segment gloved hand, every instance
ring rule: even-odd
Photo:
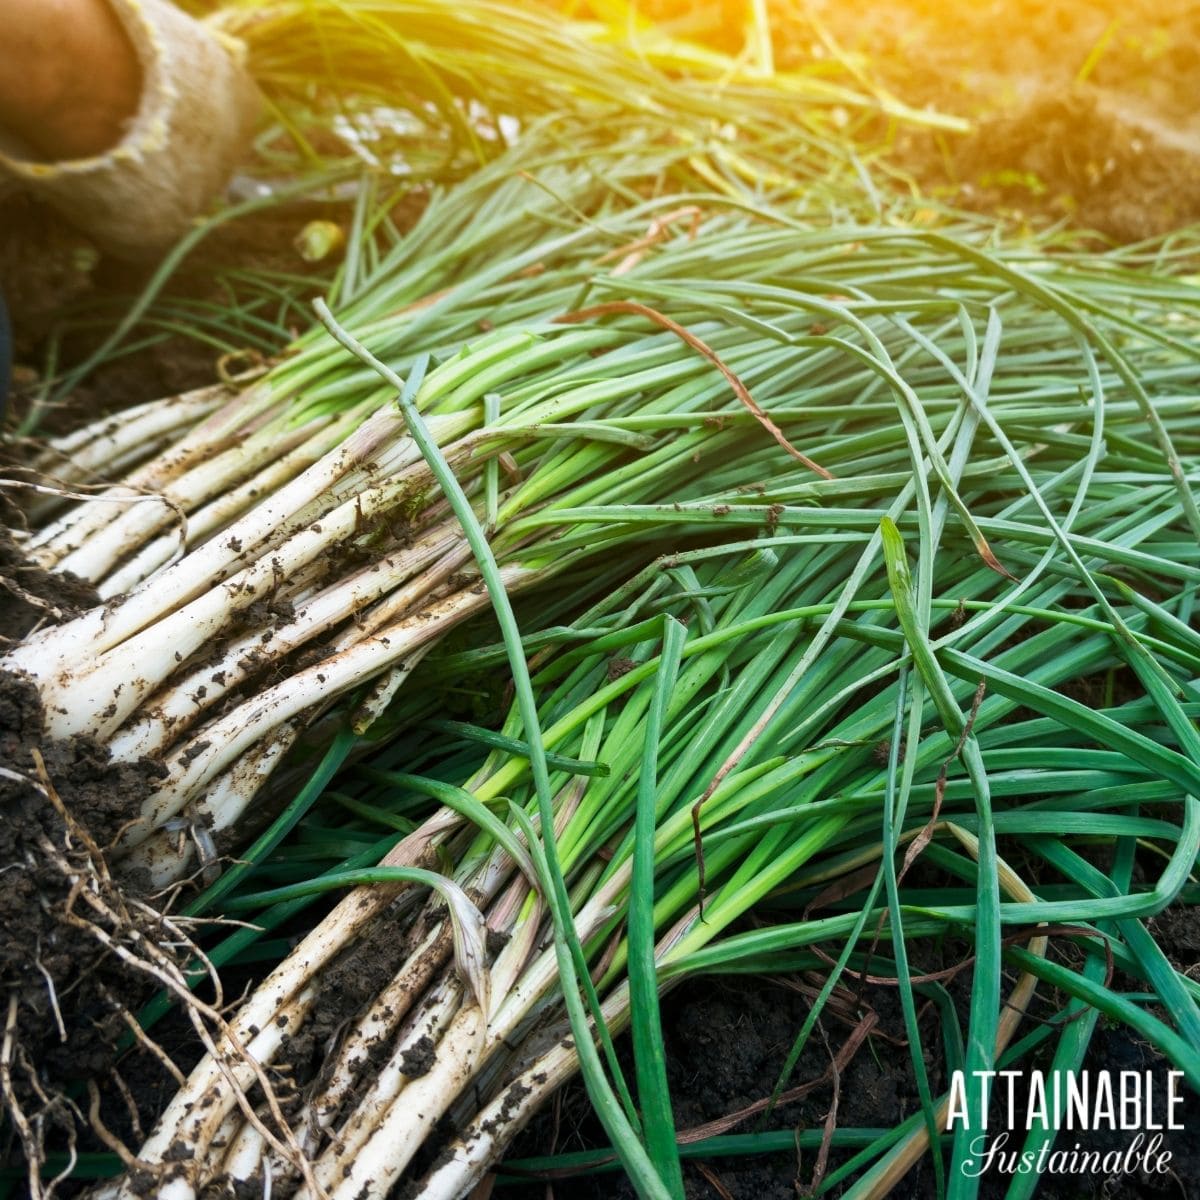
[[[72,86],[61,90],[58,137],[44,136],[35,111],[22,113],[19,78],[0,108],[0,187],[7,177],[56,207],[105,249],[127,257],[151,256],[174,242],[225,183],[249,142],[260,110],[260,98],[240,59],[240,45],[212,31],[165,0],[38,0],[32,54],[48,56],[60,70],[63,56]],[[107,22],[109,33],[124,39],[125,65],[111,55],[107,62],[90,61],[78,38],[55,35],[54,21],[64,22],[81,3]],[[133,73],[133,105],[121,133],[120,97],[130,84],[112,76],[122,70]],[[114,125],[115,142],[98,148],[88,130]],[[14,12],[28,8],[36,0],[6,0]],[[31,62],[29,80],[45,62]],[[6,31],[11,54],[14,21]],[[95,90],[95,104],[88,105],[89,85]]]

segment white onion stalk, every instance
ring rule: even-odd
[[[560,1086],[579,1071],[579,1057],[568,1022],[560,1023],[558,1037],[542,1039],[551,1044],[530,1063],[508,1078],[492,1100],[484,1105],[458,1132],[433,1168],[417,1183],[417,1193],[425,1200],[462,1200],[499,1159],[517,1135]],[[629,983],[622,982],[601,1002],[601,1015],[611,1034],[619,1032],[628,1024],[630,1013]],[[688,912],[656,945],[656,960],[664,967],[685,933],[695,925],[699,912]]]
[[[368,924],[395,900],[396,887],[358,889],[347,896],[320,926],[313,930],[243,1005],[218,1044],[218,1056],[237,1073],[237,1081],[247,1087],[254,1079],[253,1069],[234,1051],[240,1041],[261,1065],[271,1062],[284,1035],[298,1029],[317,994],[307,981],[318,974]],[[177,1138],[207,1148],[220,1133],[228,1134],[236,1107],[236,1099],[226,1082],[223,1067],[210,1056],[200,1062],[171,1103],[145,1145],[146,1162],[159,1162]],[[396,845],[383,861],[390,867],[424,866],[432,863],[434,850],[462,820],[451,812],[438,821],[431,821]]]
[[[149,402],[126,409],[117,417],[106,417],[52,441],[32,462],[35,470],[63,484],[91,483],[98,477],[105,478],[138,462],[155,457],[169,446],[179,446],[181,438],[206,437],[210,419],[238,395],[236,383],[205,386],[185,394]],[[44,499],[29,506],[39,520],[53,507],[53,500]],[[33,544],[42,544],[61,528],[53,522],[44,528]]]
[[[121,510],[111,502],[123,494],[156,494],[197,462],[213,456],[247,431],[274,402],[269,389],[250,386],[244,390],[232,383],[204,387],[182,397],[173,397],[141,406],[117,429],[112,418],[103,418],[50,445],[37,465],[53,479],[92,481],[96,476],[111,480],[115,472],[132,467],[118,485],[71,509],[32,532],[27,543],[29,553],[42,567],[54,567],[94,532],[117,519]]]
[[[353,1195],[371,1178],[371,1195],[383,1195],[383,1179],[396,1180],[435,1124],[492,1054],[504,1046],[556,979],[553,951],[543,950],[530,967],[528,958],[545,932],[539,903],[525,911],[488,974],[493,993],[508,992],[502,1008],[484,1011],[449,974],[430,978],[445,960],[448,931],[444,923],[432,927],[394,977],[347,1034],[324,1089],[308,1101],[293,1121],[297,1140],[312,1150],[318,1137],[333,1137],[328,1148],[312,1160],[314,1177],[332,1196]],[[198,1068],[139,1155],[144,1162],[157,1163],[168,1149],[186,1146],[191,1153],[189,1195],[218,1173],[244,1179],[263,1167],[253,1154],[267,1149],[245,1124],[238,1125],[229,1088],[207,1060]],[[348,923],[347,911],[368,909],[372,920],[379,915],[379,889],[362,889],[348,897],[329,920],[284,964],[296,967],[284,982],[274,977],[249,1003],[252,1012],[274,1026],[299,1027],[319,994],[319,973],[331,960],[330,950],[348,946],[362,922]],[[335,1133],[329,1120],[341,1109],[369,1060],[369,1048],[383,1036],[394,1040],[392,1053]],[[412,1079],[405,1073],[406,1053],[426,1038],[436,1046],[435,1064],[429,1073]],[[529,894],[528,881],[515,881],[487,921],[491,930],[516,916],[513,900]],[[422,832],[431,842],[462,819],[448,811],[432,819]],[[579,918],[579,935],[585,939],[612,909],[594,906]],[[263,1064],[274,1060],[282,1044],[280,1039],[256,1043]],[[199,1106],[205,1110],[202,1121],[178,1121]],[[510,860],[491,869],[506,877],[514,867]],[[287,1175],[288,1164],[273,1162],[275,1176]],[[245,1012],[236,1023],[238,1030],[250,1028]],[[239,1131],[231,1137],[225,1124],[231,1120]],[[455,973],[461,972],[461,954],[455,953]],[[461,894],[478,894],[468,887]]]

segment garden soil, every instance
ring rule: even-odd
[[[972,130],[962,134],[891,128],[892,163],[935,201],[1030,221],[1059,221],[1119,242],[1136,242],[1200,218],[1200,110],[1194,95],[1200,72],[1200,5],[1190,0],[984,1],[966,6],[917,0],[773,0],[774,54],[778,66],[813,64],[840,81],[869,77],[906,102],[969,118]],[[819,978],[703,979],[683,983],[664,1000],[668,1069],[677,1123],[686,1130],[735,1114],[770,1096]],[[918,1105],[894,987],[868,986],[841,995],[795,1067],[787,1087],[827,1080],[772,1113],[766,1127],[820,1129],[833,1103],[828,1063],[865,1018],[874,1026],[840,1074],[836,1118],[839,1127],[888,1125],[912,1113]],[[18,358],[16,409],[28,401],[61,310],[136,292],[143,270],[107,261],[54,217],[10,198],[0,212],[0,273],[13,310]],[[58,428],[139,401],[213,382],[216,353],[179,337],[112,365],[86,383],[53,422]],[[686,1165],[688,1197],[789,1200],[808,1194],[822,1173],[814,1150],[750,1159],[718,1159]],[[1169,1145],[1174,1157],[1170,1176],[1045,1179],[1037,1195],[1054,1200],[1200,1196],[1200,1099],[1189,1095],[1184,1118],[1190,1133]],[[568,1084],[522,1136],[513,1154],[529,1156],[604,1144],[579,1083]],[[745,0],[640,0],[639,8],[665,20],[675,31],[739,50],[743,39]],[[617,1172],[590,1176],[500,1183],[494,1195],[519,1200],[620,1200],[633,1194]],[[1122,1029],[1101,1026],[1094,1037],[1086,1067],[1162,1070],[1157,1052]],[[1155,919],[1153,932],[1178,968],[1194,972],[1200,952],[1200,924],[1194,910],[1177,910]],[[146,1125],[169,1096],[172,1084],[160,1067],[134,1059],[125,1074]],[[42,579],[22,578],[27,592],[66,610],[86,598],[73,585],[47,590]],[[920,968],[934,970],[964,960],[969,948],[948,943],[924,950]],[[250,243],[286,257],[303,214],[265,239],[255,229]],[[894,1195],[916,1199],[935,1194],[927,1162],[908,1176]],[[98,998],[94,1045],[76,1055],[72,1070],[116,1038]],[[30,605],[9,600],[0,617],[9,638],[30,618]],[[101,774],[108,768],[78,746],[62,773]],[[204,269],[217,245],[202,250],[182,286],[204,296]],[[970,972],[964,969],[946,985],[961,1017],[967,1010]],[[114,832],[124,813],[98,813],[90,819],[97,842]],[[190,1057],[185,1030],[167,1025],[164,1041],[183,1063]],[[921,1031],[930,1046],[939,1045],[938,1016],[931,1008],[923,1013]],[[1043,991],[1032,1019],[1050,1020],[1058,1000]],[[21,709],[21,688],[13,684],[0,702]],[[945,1084],[936,1054],[928,1064],[934,1088]],[[1001,1182],[985,1179],[983,1196],[1002,1195]],[[83,343],[62,348],[69,359],[90,349]],[[846,1155],[835,1150],[824,1169],[833,1171]],[[730,1131],[755,1129],[754,1114]]]
[[[964,134],[895,128],[893,162],[928,195],[947,204],[1021,219],[1064,220],[1124,243],[1163,234],[1200,217],[1200,107],[1195,102],[1195,83],[1200,66],[1200,6],[1192,0],[983,0],[965,4],[934,0],[768,0],[775,67],[814,67],[835,81],[855,85],[868,81],[909,105],[962,117],[972,124]],[[736,53],[745,45],[746,0],[639,0],[637,9],[659,19],[670,30]]]
[[[669,1084],[677,1127],[687,1132],[750,1109],[750,1115],[727,1130],[740,1135],[765,1130],[821,1131],[834,1107],[837,1128],[886,1128],[912,1115],[920,1106],[895,987],[878,985],[840,987],[783,1089],[812,1088],[799,1102],[779,1105],[767,1118],[762,1115],[823,977],[814,976],[771,979],[722,977],[689,980],[662,1000]],[[800,1200],[854,1152],[833,1150],[823,1171],[815,1148],[764,1155],[684,1161],[687,1200]],[[1200,1096],[1188,1092],[1180,1115],[1184,1130],[1166,1134],[1161,1148],[1172,1154],[1169,1174],[1044,1175],[1036,1194],[1039,1200],[1188,1200],[1200,1196]],[[569,1083],[519,1138],[509,1157],[514,1161],[608,1145],[580,1081]],[[526,1180],[507,1174],[495,1191],[496,1200],[635,1200],[636,1193],[618,1171],[537,1177]],[[1098,1024],[1082,1069],[1150,1072],[1161,1087],[1169,1066],[1158,1052],[1125,1029]],[[942,1018],[936,1008],[918,997],[919,1025],[931,1089],[938,1096],[949,1086],[942,1061]],[[1200,926],[1193,912],[1173,914],[1168,928],[1154,931],[1176,965],[1195,964]],[[939,946],[912,946],[914,972],[945,970],[970,958],[970,946],[949,939]],[[1056,1148],[1125,1152],[1135,1134],[1119,1130],[1059,1135]],[[938,1193],[928,1154],[890,1194],[898,1200],[929,1200]],[[831,1060],[863,1020],[872,1023],[872,1032],[840,1073],[836,1105],[829,1074]],[[1019,1035],[1058,1014],[1066,998],[1042,986]],[[971,976],[967,968],[946,984],[965,1032]],[[981,1200],[1002,1200],[1012,1177],[991,1170],[981,1179]],[[1022,1060],[1021,1070],[1050,1069],[1049,1052]],[[1007,1116],[995,1102],[989,1117],[993,1134],[1005,1129]],[[1012,1144],[1019,1148],[1026,1133],[1022,1127],[1012,1132]],[[627,1078],[633,1078],[627,1047],[622,1054]],[[1115,986],[1137,991],[1135,983],[1117,979]],[[822,1195],[837,1197],[845,1190],[837,1184]],[[1024,1097],[1017,1083],[1018,1113]],[[1006,990],[1016,977],[1006,972]]]

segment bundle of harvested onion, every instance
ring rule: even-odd
[[[1152,775],[1160,799],[1180,798],[1200,777],[1188,745],[1135,733],[1053,689],[1113,669],[1127,635],[1140,666],[1172,679],[1198,659],[1197,635],[1140,604],[1094,604],[1091,586],[1109,584],[1071,556],[1069,545],[1166,577],[1195,576],[1200,563],[1160,557],[1186,521],[1165,467],[1133,482],[1118,467],[1096,473],[1087,490],[1107,503],[1079,513],[1049,553],[1018,471],[998,463],[988,475],[969,472],[960,453],[953,469],[981,522],[1002,526],[1021,584],[956,553],[946,503],[879,491],[852,531],[782,532],[662,559],[553,637],[565,645],[528,680],[538,707],[515,706],[502,731],[521,748],[493,753],[470,778],[387,769],[368,772],[381,805],[418,792],[447,805],[371,869],[343,871],[240,897],[226,908],[240,914],[328,889],[358,885],[239,1010],[232,1036],[281,1084],[283,1124],[245,1098],[256,1074],[231,1040],[194,1072],[137,1158],[163,1196],[192,1197],[207,1189],[297,1185],[301,1197],[386,1197],[402,1181],[425,1200],[460,1200],[475,1185],[542,1101],[583,1062],[592,1098],[642,1195],[672,1196],[679,1167],[658,1031],[656,990],[688,973],[827,942],[823,963],[876,962],[882,932],[896,941],[976,925],[979,962],[972,1036],[996,1054],[1011,1038],[1036,981],[1026,975],[1005,1010],[1000,997],[1000,924],[1025,924],[1035,895],[996,855],[996,829],[1037,837],[1054,822],[1093,831],[1105,798],[1078,789],[1077,764],[1096,752],[1110,774]],[[979,861],[976,908],[899,907],[897,849],[934,838],[963,846]],[[822,904],[882,858],[863,906],[844,915],[727,938],[737,917],[780,887]],[[1200,842],[1200,805],[1188,800],[1182,829],[1161,821],[1144,832],[1175,841],[1154,902],[1176,894]],[[1046,501],[1069,501],[1076,489],[1066,446],[1032,480]],[[631,1021],[637,1076],[636,1103],[613,1067],[610,1036]],[[889,508],[905,526],[927,530],[915,585]],[[1167,727],[1182,729],[1179,701],[1152,686],[1146,701]],[[1186,1069],[1186,1046],[1158,1026],[1153,1032]],[[1167,522],[1137,522],[1151,492]],[[439,1151],[413,1172],[414,1155],[430,1138]],[[780,525],[798,531],[810,522],[790,506]],[[908,1163],[923,1147],[919,1126],[908,1138]],[[1079,920],[1092,911],[1086,899],[1069,908]],[[1002,818],[991,814],[992,795],[1005,798]],[[455,1135],[434,1132],[446,1116]],[[456,666],[479,669],[480,654]]]

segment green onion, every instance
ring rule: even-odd
[[[454,878],[508,940],[491,967],[494,1009],[480,1043],[476,1010],[457,1000],[452,974],[437,982],[420,969],[431,951],[417,950],[342,1043],[332,1078],[295,1126],[325,1131],[305,1146],[334,1198],[364,1186],[381,1196],[403,1173],[435,1112],[449,1112],[462,1134],[419,1186],[427,1196],[461,1196],[493,1161],[533,1109],[576,1065],[575,1050],[559,1038],[610,1037],[630,1019],[631,921],[650,902],[659,987],[699,970],[737,970],[849,936],[840,969],[864,967],[877,929],[910,938],[977,930],[978,903],[922,900],[895,879],[886,905],[857,909],[853,891],[842,900],[846,913],[736,933],[737,918],[765,899],[802,909],[832,881],[879,860],[886,846],[909,846],[934,817],[928,854],[979,882],[987,878],[974,864],[983,819],[972,769],[958,762],[959,730],[937,727],[938,706],[927,690],[901,687],[915,636],[944,674],[945,704],[966,711],[986,679],[971,725],[1004,844],[989,900],[997,917],[987,950],[1001,953],[1001,936],[1042,920],[1132,919],[1130,948],[1141,947],[1135,921],[1177,895],[1196,854],[1200,824],[1102,815],[1106,795],[1077,774],[1093,760],[1115,774],[1160,780],[1175,803],[1200,780],[1200,766],[1183,756],[1169,721],[1136,733],[1118,712],[1093,711],[1052,689],[1120,664],[1123,639],[1090,602],[1089,583],[1071,568],[1027,573],[1019,586],[955,548],[948,523],[929,553],[939,563],[927,616],[903,615],[881,559],[860,579],[836,535],[823,542],[784,533],[673,556],[582,616],[580,629],[664,600],[676,618],[691,618],[686,636],[663,660],[662,621],[631,621],[549,658],[534,677],[546,749],[611,764],[608,776],[551,772],[557,850],[581,942],[596,977],[605,1029],[565,1021],[553,950],[538,950],[546,923],[542,855],[532,882],[487,833],[471,833],[454,814],[436,816],[409,849],[450,835]],[[1076,898],[1046,900],[1007,863],[1014,848],[1037,846],[1051,828],[1063,838],[1149,836],[1177,848],[1151,899],[1117,889],[1101,909],[1086,896],[1093,884],[1064,857],[1055,876]],[[395,894],[368,890],[350,896],[279,969],[238,1018],[239,1028],[266,1028],[278,1011],[303,1021],[320,997],[320,973],[335,944],[348,948]],[[200,1180],[261,1166],[261,1157],[234,1160],[179,1115],[233,1103],[211,1066],[200,1068],[142,1155],[181,1136],[196,1153]],[[536,851],[538,806],[526,754],[497,748],[463,788],[486,807],[507,797],[512,833]],[[1142,520],[1144,485],[1129,480],[1102,486],[1110,501],[1099,516],[1080,510],[1080,536],[1100,521],[1114,532],[1108,550],[1151,548],[1166,527]],[[437,1075],[428,1083],[369,1067],[368,1046],[384,1030],[396,1030],[398,1056],[420,1035],[437,1043]],[[1125,626],[1174,677],[1179,654],[1196,654],[1196,634],[1178,627],[1149,638],[1147,615],[1119,600]],[[1183,1069],[1192,1050],[1159,1020],[1073,982],[1070,987],[1130,1019]],[[1009,945],[1002,953],[1027,969],[992,1051],[1003,1052],[1047,963]],[[1014,521],[1026,502],[1019,490],[1006,497],[994,477],[969,492],[974,511]],[[633,870],[648,810],[644,759],[651,745],[656,759],[652,882]],[[649,1138],[652,1077],[639,1070],[636,1104],[645,1118],[613,1143],[624,1159],[639,1126]],[[1196,988],[1148,957],[1145,971],[1190,1010]],[[1051,503],[1074,495],[1074,478],[1038,465],[1038,485]],[[919,1124],[878,1161],[880,1172],[911,1162]],[[987,1014],[977,988],[971,1033],[997,1028],[1002,1002],[998,992]],[[707,795],[699,814],[707,896],[700,917],[700,873],[691,831],[695,801]],[[821,628],[831,632],[824,651],[798,679],[793,666]],[[895,742],[886,763],[874,751],[898,727],[905,730],[902,765]],[[358,1077],[367,1088],[349,1116],[341,1107]],[[690,572],[690,593],[667,592],[678,569]],[[519,1034],[534,1011],[542,1015],[525,1051]],[[692,608],[703,595],[713,623],[701,629]],[[526,722],[514,709],[503,735],[516,738]],[[630,668],[612,680],[607,665],[618,651]],[[883,800],[897,788],[904,794],[896,819]],[[1151,711],[1169,714],[1172,700],[1150,696]],[[1012,613],[1004,599],[1020,587],[1024,602]],[[269,905],[281,894],[267,892],[244,903]],[[1035,564],[1045,560],[1034,537],[1028,550]],[[710,781],[737,754],[715,789]],[[1103,960],[1104,946],[1080,946]],[[1175,500],[1175,526],[1187,520]],[[611,1079],[614,1100],[627,1087]],[[871,970],[887,967],[876,951]]]
[[[1169,444],[1189,444],[1187,387],[1199,368],[1172,330],[1194,320],[1195,298],[1167,280],[1112,309],[1123,344],[1081,342],[1075,297],[1106,276],[1103,262],[1007,260],[965,241],[872,228],[812,230],[770,206],[735,210],[709,197],[697,239],[679,233],[620,276],[598,264],[608,246],[645,228],[662,201],[606,212],[602,191],[596,222],[545,237],[558,203],[504,167],[455,194],[465,236],[441,270],[468,271],[482,195],[486,224],[524,194],[539,204],[509,235],[509,256],[466,277],[429,307],[404,308],[441,283],[427,240],[443,241],[447,227],[431,220],[386,261],[343,318],[368,350],[407,371],[420,345],[443,347],[416,400],[425,421],[473,502],[486,508],[490,462],[509,463],[491,540],[509,590],[532,589],[586,561],[661,539],[703,536],[715,526],[777,529],[860,544],[860,573],[875,559],[882,516],[921,532],[935,519],[961,531],[985,561],[1038,578],[1059,542],[1082,568],[1081,498],[1096,486],[1105,438],[1142,436],[1146,399],[1125,389],[1136,369]],[[72,509],[31,535],[27,549],[40,563],[92,578],[116,603],[35,635],[3,661],[40,684],[49,737],[91,733],[120,757],[159,754],[171,773],[119,847],[162,884],[185,870],[187,853],[158,829],[180,818],[229,831],[313,714],[338,696],[358,696],[357,727],[365,728],[442,635],[487,605],[462,538],[389,397],[315,334],[301,350],[101,498]],[[1072,460],[1075,487],[1048,537],[1041,491],[1024,464],[1048,439]],[[1011,464],[1035,508],[997,517],[977,511],[964,494]],[[601,307],[591,321],[559,324],[584,287],[638,298],[632,309]],[[1165,518],[1172,492],[1189,507],[1186,474],[1155,475],[1155,457],[1139,458]],[[554,194],[597,192],[586,169],[553,167]],[[786,468],[779,437],[823,472]],[[645,319],[651,297],[686,338]],[[166,501],[122,502],[134,490],[160,493]],[[300,650],[318,661],[283,667]],[[1138,553],[1119,550],[1137,577]],[[991,312],[981,336],[971,318]]]

